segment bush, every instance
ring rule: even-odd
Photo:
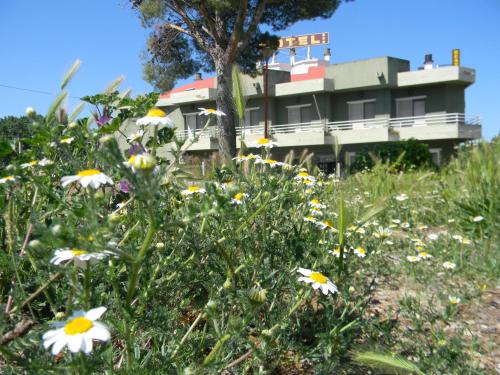
[[[410,139],[405,141],[389,142],[375,145],[372,149],[367,147],[361,152],[357,153],[354,163],[351,166],[351,172],[358,172],[364,170],[371,170],[375,164],[375,160],[379,160],[385,163],[390,163],[396,172],[405,171],[425,167],[432,167],[432,157],[428,145],[420,142],[414,139]]]

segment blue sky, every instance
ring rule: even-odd
[[[126,0],[0,0],[0,116],[23,114],[26,106],[32,106],[42,113],[47,109],[54,96],[3,87],[4,85],[56,93],[62,77],[75,59],[80,58],[83,62],[81,69],[69,86],[70,95],[77,97],[96,93],[121,74],[127,77],[121,89],[131,88],[134,94],[145,93],[153,89],[143,80],[140,55],[145,48],[148,31],[143,29]],[[281,34],[284,36],[326,31],[330,32],[333,63],[388,55],[410,60],[412,69],[422,65],[424,54],[432,53],[436,64],[450,64],[452,48],[461,48],[461,65],[476,69],[477,82],[466,90],[466,113],[483,118],[483,136],[488,139],[499,133],[500,123],[500,0],[356,0],[341,6],[331,19],[299,23]],[[78,99],[70,99],[69,106],[74,106]],[[315,54],[322,55],[324,49],[318,48]]]

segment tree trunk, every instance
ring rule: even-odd
[[[225,113],[226,116],[217,117],[219,148],[219,153],[221,158],[224,162],[228,162],[232,157],[236,156],[236,140],[235,117],[232,92],[232,86],[231,65],[224,62],[222,58],[216,64],[217,81],[216,100],[217,109]]]

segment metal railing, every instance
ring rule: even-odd
[[[444,114],[391,118],[378,118],[358,120],[327,122],[325,120],[302,123],[275,125],[270,125],[270,134],[281,134],[307,132],[323,132],[327,133],[332,132],[350,130],[376,129],[378,128],[395,129],[409,127],[417,127],[447,125],[458,125],[481,126],[481,120],[479,116],[472,116],[461,113],[444,113]],[[188,130],[178,130],[176,134],[178,138],[193,138],[197,136],[200,138],[217,137],[218,131],[216,127],[210,127],[202,131],[202,129]],[[255,126],[236,127],[236,136],[264,135],[264,125]]]

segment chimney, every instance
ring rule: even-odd
[[[195,73],[194,78],[195,81],[201,81],[202,79],[202,74],[200,72],[196,72],[198,73]]]
[[[452,65],[455,66],[460,66],[460,49],[453,49],[452,52]]]
[[[295,48],[290,48],[290,65],[295,65]]]
[[[330,62],[331,56],[331,52],[330,48],[326,48],[324,55],[324,60]]]
[[[433,68],[433,65],[432,54],[427,54],[425,55],[424,66],[424,70],[428,70]]]

